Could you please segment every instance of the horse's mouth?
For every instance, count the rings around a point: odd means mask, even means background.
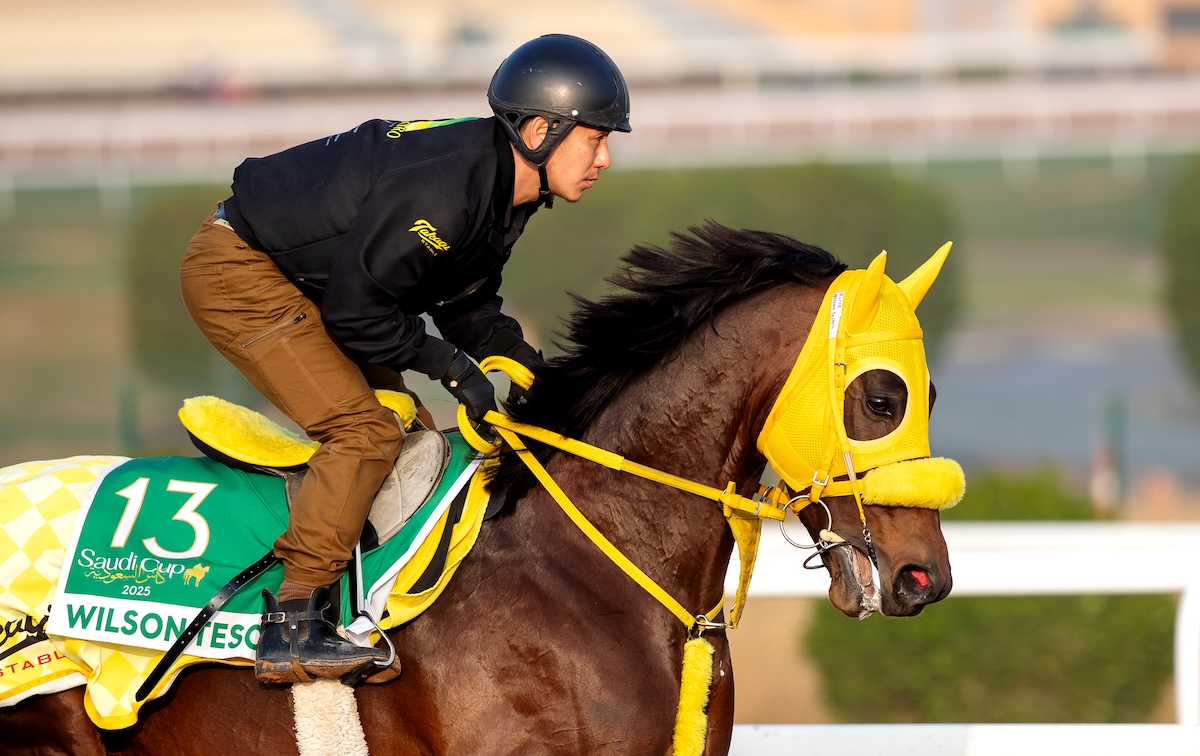
[[[848,616],[864,619],[881,609],[881,594],[877,573],[867,555],[848,542],[824,553],[823,558],[831,576],[829,599],[834,607]]]

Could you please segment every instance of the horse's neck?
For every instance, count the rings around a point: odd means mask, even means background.
[[[712,323],[698,326],[681,349],[633,381],[606,407],[584,436],[590,442],[641,463],[723,489],[729,481],[750,486],[756,483],[766,460],[756,451],[757,437],[803,343],[821,299],[821,291],[789,283],[728,306]]]
[[[764,326],[748,304],[735,306],[718,320],[715,330],[701,326],[681,351],[634,381],[600,414],[585,436],[585,440],[635,461],[718,489],[733,481],[744,496],[752,492],[764,465],[755,448],[756,434],[765,418],[773,388],[759,375]],[[595,469],[592,463],[560,456],[555,462],[567,481],[590,482],[579,505],[603,533],[638,565],[690,609],[707,611],[720,596],[733,542],[718,503],[627,474]]]

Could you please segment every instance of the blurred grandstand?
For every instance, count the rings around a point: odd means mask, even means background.
[[[636,82],[818,80],[863,76],[888,78],[990,72],[1046,74],[1180,71],[1200,65],[1200,3],[1195,0],[593,0],[584,7],[574,3],[543,4],[529,14],[489,0],[442,0],[436,3],[401,3],[394,0],[240,0],[236,2],[113,0],[103,3],[78,0],[26,3],[5,0],[0,42],[0,93],[7,95],[191,92],[204,95],[354,87],[446,87],[484,82],[507,52],[534,34],[553,29],[588,37],[606,47]]]
[[[919,161],[984,155],[1018,161],[1054,154],[1099,154],[1137,161],[1148,151],[1183,151],[1200,141],[1200,0],[599,0],[541,5],[532,13],[488,0],[446,0],[422,4],[380,0],[171,0],[55,0],[39,4],[0,0],[0,210],[6,190],[47,186],[117,186],[225,179],[239,159],[340,131],[372,116],[401,118],[488,114],[482,92],[497,63],[520,42],[549,30],[578,34],[599,43],[618,61],[634,89],[635,133],[621,144],[625,164],[741,162],[809,159]]]

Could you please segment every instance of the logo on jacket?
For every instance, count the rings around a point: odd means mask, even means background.
[[[440,252],[449,251],[450,245],[441,239],[437,234],[437,229],[428,221],[424,219],[418,219],[415,223],[409,230],[413,232],[417,233],[425,247],[435,256]]]
[[[386,132],[386,136],[391,139],[397,139],[407,132],[423,130],[441,126],[454,124],[476,119],[473,117],[461,117],[461,118],[388,122],[390,126],[389,130]]]

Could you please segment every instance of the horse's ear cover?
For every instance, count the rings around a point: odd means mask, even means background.
[[[920,325],[914,310],[938,274],[949,251],[949,243],[899,285],[885,275],[886,253],[879,254],[867,269],[845,271],[830,285],[805,343],[757,441],[757,446],[788,486],[799,492],[807,489],[827,472],[831,478],[849,475],[843,454],[848,451],[856,474],[901,461],[928,458],[929,379]],[[881,438],[861,442],[847,437],[844,426],[845,390],[858,376],[878,368],[898,375],[908,387],[908,403],[899,426]],[[957,500],[953,492],[917,497],[940,501]]]
[[[880,312],[882,287],[885,277],[885,267],[888,254],[884,251],[875,257],[862,276],[850,307],[846,311],[846,329],[849,334],[861,334],[870,332]]]
[[[952,247],[952,242],[946,242],[933,256],[908,277],[897,284],[905,294],[914,310],[918,307],[930,287],[939,274]]]

